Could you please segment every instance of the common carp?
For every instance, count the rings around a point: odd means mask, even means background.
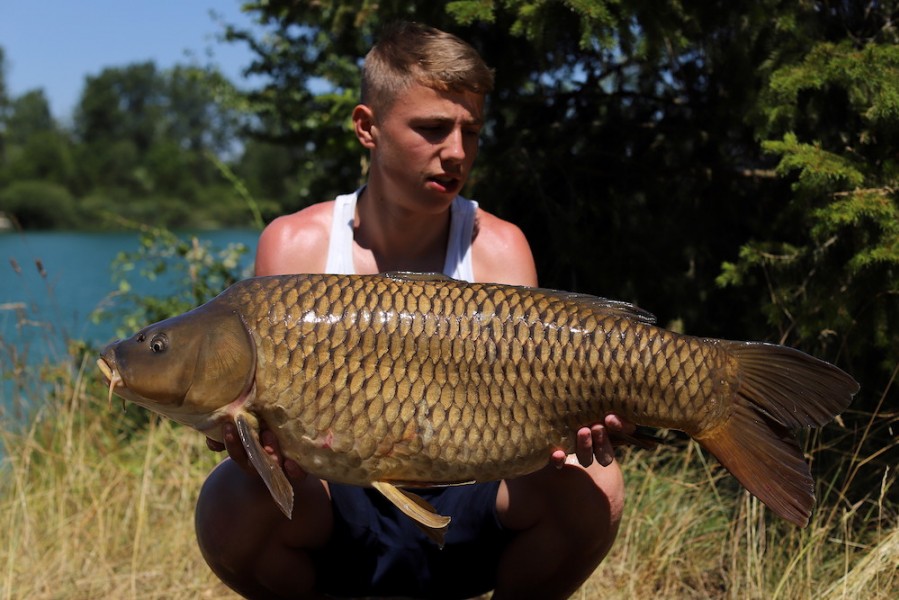
[[[219,440],[222,422],[233,421],[251,460],[284,513],[291,516],[294,492],[279,466],[262,449],[258,435],[262,426],[274,431],[282,452],[312,475],[326,480],[376,488],[439,541],[449,522],[406,488],[459,484],[520,476],[542,468],[554,450],[574,451],[576,431],[614,412],[636,424],[682,430],[710,452],[750,491],[782,518],[804,527],[815,503],[811,472],[791,431],[825,424],[847,407],[860,386],[839,368],[786,346],[702,338],[678,334],[654,325],[654,316],[630,304],[577,293],[485,283],[466,283],[435,274],[388,273],[380,275],[288,275],[243,279],[195,310],[149,326],[106,347],[97,363],[115,394]]]

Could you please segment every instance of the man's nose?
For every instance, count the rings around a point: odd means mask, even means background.
[[[456,161],[460,162],[464,160],[466,155],[466,151],[464,141],[464,136],[461,128],[453,128],[449,133],[444,140],[442,152],[442,157],[446,160]]]

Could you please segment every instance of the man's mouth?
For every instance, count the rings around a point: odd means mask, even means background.
[[[453,191],[459,184],[460,178],[455,176],[437,176],[429,178],[429,181],[437,186],[443,191]]]

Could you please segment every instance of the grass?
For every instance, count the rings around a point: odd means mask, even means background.
[[[14,386],[16,399],[41,398],[25,406],[6,405],[0,428],[0,599],[158,598],[162,599],[235,598],[208,570],[197,549],[192,528],[194,503],[202,481],[219,457],[206,449],[201,435],[114,400],[111,404],[96,377],[92,354],[72,349],[67,359],[33,369],[4,367],[3,377]],[[625,451],[621,458],[628,484],[628,503],[619,538],[609,557],[577,593],[574,598],[855,599],[899,598],[899,526],[895,471],[883,457],[883,448],[865,449],[873,428],[867,427],[855,437],[812,438],[815,459],[834,463],[819,477],[819,506],[809,527],[801,530],[777,520],[689,441],[651,451]],[[11,365],[16,351],[0,341],[0,357]]]
[[[887,491],[895,489],[895,472],[885,467],[882,486],[854,505],[846,505],[834,494],[819,495],[819,506],[808,527],[800,530],[773,517],[757,499],[735,486],[731,477],[705,459],[692,441],[678,459],[672,459],[669,448],[651,453],[632,452],[622,460],[628,482],[628,501],[621,533],[610,555],[581,590],[581,598],[619,598],[824,599],[886,599],[899,597],[899,522],[896,517],[896,505],[887,503]]]
[[[84,370],[94,365],[83,362],[69,385],[60,385],[48,390],[51,399],[36,412],[24,429],[6,420],[0,436],[4,458],[0,487],[0,598],[62,599],[67,598],[182,598],[223,597],[223,589],[209,572],[194,543],[192,521],[194,498],[205,473],[214,465],[215,457],[206,449],[200,435],[154,417],[137,433],[129,432],[134,421],[124,415],[119,402],[108,403],[102,395],[89,392]]]

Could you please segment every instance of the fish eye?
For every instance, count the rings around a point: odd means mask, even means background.
[[[163,334],[160,333],[155,335],[150,341],[149,346],[153,353],[159,353],[163,352],[167,349],[168,343],[167,337]]]

